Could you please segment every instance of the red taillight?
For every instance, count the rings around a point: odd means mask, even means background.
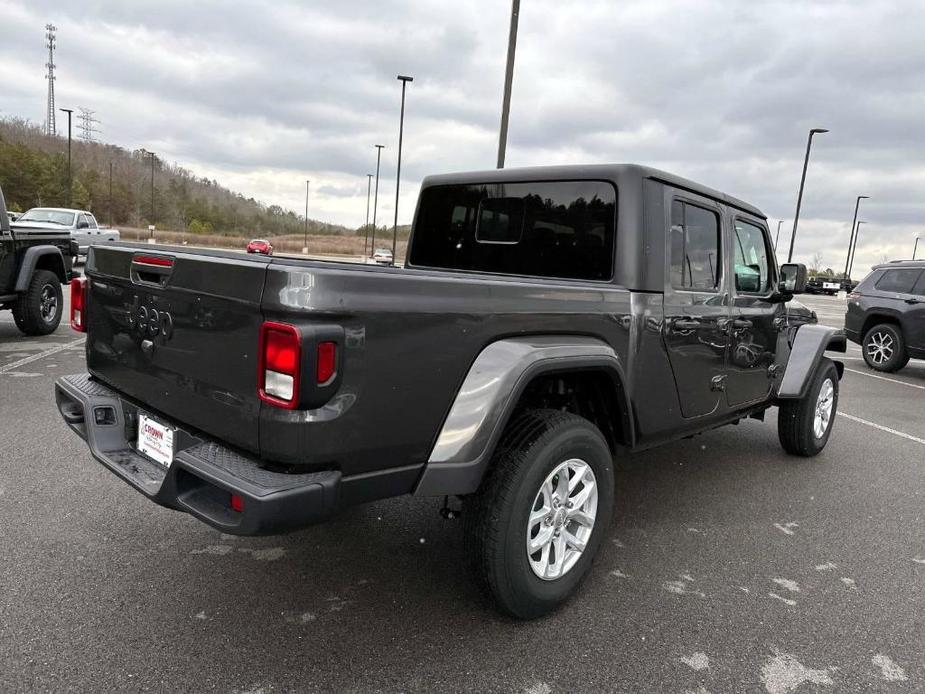
[[[71,280],[70,287],[71,292],[70,303],[70,323],[73,330],[80,332],[86,332],[86,324],[85,301],[87,277],[77,277]]]
[[[316,380],[319,385],[323,385],[329,382],[335,376],[336,370],[336,342],[325,341],[318,344],[317,353]]]
[[[230,505],[232,510],[238,513],[243,513],[244,509],[244,504],[243,499],[240,495],[232,493],[230,496]]]
[[[290,325],[266,321],[261,327],[259,341],[258,368],[258,393],[261,400],[278,407],[293,409],[297,408],[299,397],[301,354],[301,337],[296,328]]]
[[[137,264],[169,268],[172,267],[174,261],[173,258],[160,256],[142,255],[136,255],[132,258],[132,262]]]

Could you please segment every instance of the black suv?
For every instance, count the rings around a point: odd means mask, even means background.
[[[881,371],[894,372],[904,367],[911,358],[925,358],[925,261],[897,261],[876,266],[848,297],[845,329],[848,339],[862,346],[864,359],[871,368]]]

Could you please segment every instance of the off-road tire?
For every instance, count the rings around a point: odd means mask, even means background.
[[[815,456],[823,450],[831,434],[837,413],[839,386],[838,370],[831,360],[824,358],[818,368],[808,391],[803,399],[783,402],[779,407],[778,418],[778,431],[780,443],[786,452],[793,455],[808,457]],[[819,396],[824,384],[829,379],[833,387],[831,412],[828,424],[822,436],[817,437],[814,431],[814,422]]]
[[[20,331],[29,336],[38,336],[50,334],[56,330],[60,323],[63,311],[63,293],[58,275],[48,270],[36,270],[32,276],[26,291],[21,294],[13,306],[13,313],[14,321]],[[46,290],[51,293],[55,301],[55,311],[47,317],[43,315],[43,294]]]
[[[614,499],[613,456],[600,430],[586,419],[573,414],[556,410],[532,410],[522,413],[509,423],[477,493],[467,500],[463,514],[466,556],[477,583],[504,613],[520,619],[533,619],[554,610],[574,593],[588,573],[599,547],[611,524]],[[598,492],[597,510],[592,530],[584,550],[574,566],[557,579],[545,580],[538,577],[531,568],[526,548],[528,519],[539,488],[550,473],[562,462],[576,457],[589,465],[593,471]]]
[[[864,336],[862,342],[862,351],[865,362],[870,368],[883,372],[895,372],[905,367],[909,360],[901,329],[895,324],[886,323],[873,326]],[[892,340],[892,354],[890,358],[877,364],[869,352],[870,345],[878,335],[887,336]]]

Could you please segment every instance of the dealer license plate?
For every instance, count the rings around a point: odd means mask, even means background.
[[[165,467],[169,468],[173,459],[175,430],[166,426],[145,415],[140,415],[139,420],[137,446],[138,451],[144,454]]]

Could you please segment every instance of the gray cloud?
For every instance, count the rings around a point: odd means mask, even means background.
[[[925,46],[920,37],[925,11],[920,2],[771,1],[639,2],[525,0],[522,7],[508,158],[509,166],[578,162],[635,161],[660,166],[755,202],[775,221],[783,216],[782,248],[792,217],[808,127],[821,126],[833,131],[816,139],[802,210],[796,255],[807,261],[818,251],[827,266],[842,266],[855,194],[868,193],[857,265],[911,253],[913,233],[925,230],[925,140],[920,133],[925,114]],[[385,143],[379,214],[391,220],[399,97],[398,72],[416,76],[409,88],[400,219],[410,219],[419,180],[428,173],[490,167],[494,163],[509,9],[507,2],[437,3],[424,0],[333,2],[107,2],[62,4],[59,0],[0,0],[4,20],[0,64],[6,77],[1,113],[41,120],[44,98],[42,27],[49,20],[59,26],[59,102],[96,108],[108,140],[129,147],[143,146],[253,196],[300,210],[306,177],[313,180],[312,208],[339,223],[361,224],[365,217],[365,174],[375,171],[375,142]]]

